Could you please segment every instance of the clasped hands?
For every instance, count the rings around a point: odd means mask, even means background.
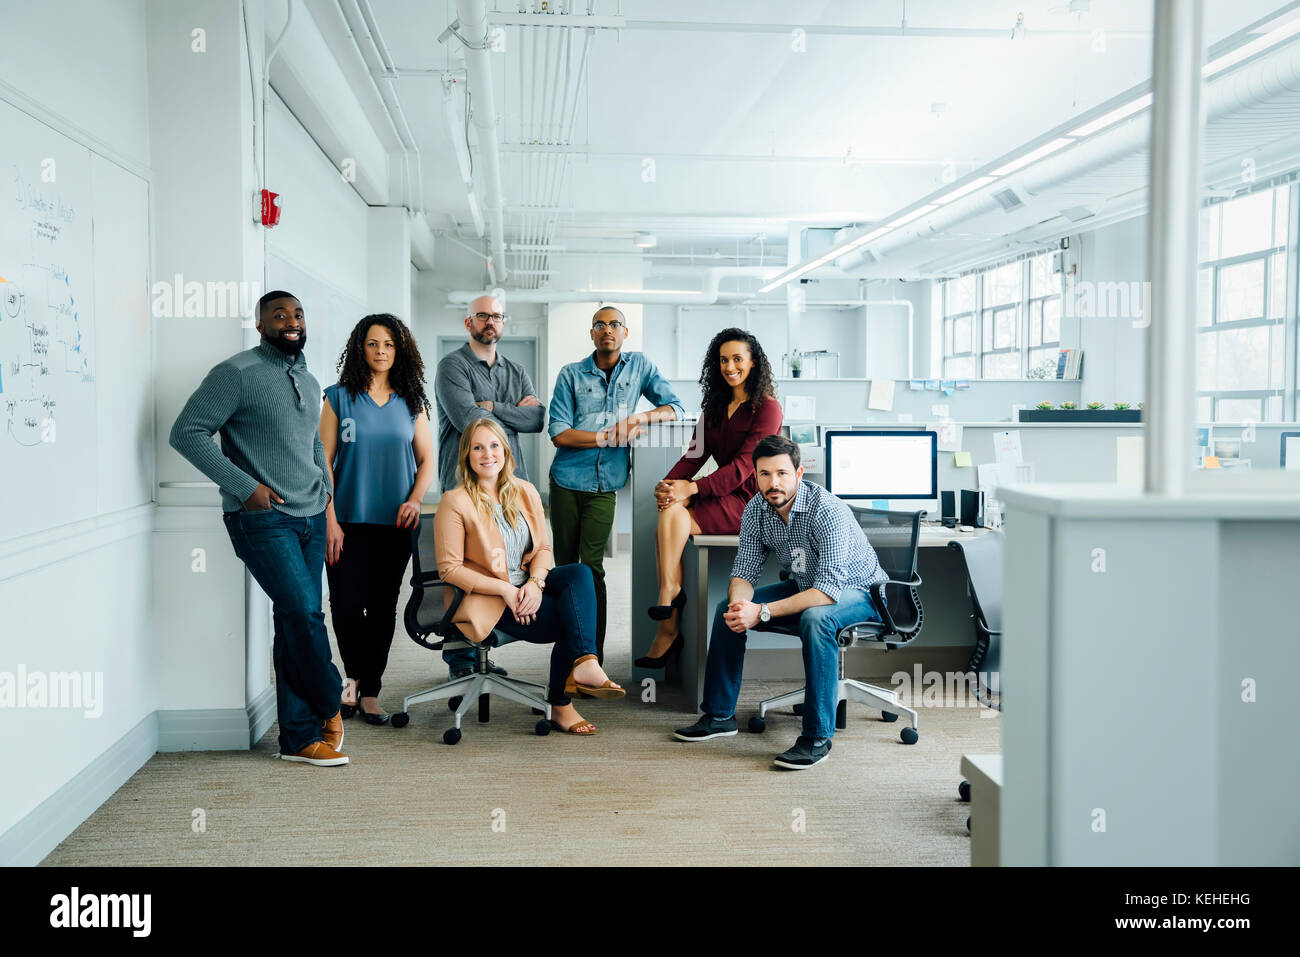
[[[502,597],[518,623],[526,626],[534,621],[542,599],[542,589],[536,582],[530,580],[518,589],[506,582],[502,591]]]
[[[758,625],[761,606],[751,601],[733,601],[729,603],[727,610],[724,614],[724,622],[734,633],[742,633]]]
[[[687,480],[669,480],[665,479],[657,483],[654,490],[658,510],[663,511],[674,503],[687,501],[698,492],[698,488],[694,482]]]
[[[639,413],[630,416],[596,432],[598,447],[627,446],[635,439],[646,432],[644,417]]]

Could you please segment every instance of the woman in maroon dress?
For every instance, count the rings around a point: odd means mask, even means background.
[[[634,663],[643,668],[661,668],[670,655],[680,653],[682,642],[677,623],[686,599],[682,584],[682,553],[689,534],[738,534],[744,507],[757,492],[750,452],[762,437],[780,432],[783,411],[775,396],[770,365],[762,347],[751,333],[731,327],[715,335],[707,352],[700,379],[703,394],[701,414],[690,448],[655,488],[659,514],[656,541],[660,604],[648,609],[649,616],[660,623],[649,654]],[[711,455],[717,466],[716,472],[697,480],[692,479]]]

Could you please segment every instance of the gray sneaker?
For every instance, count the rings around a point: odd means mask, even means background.
[[[794,770],[806,769],[824,760],[828,755],[832,745],[830,738],[812,738],[800,735],[793,747],[775,757],[774,762],[777,766]]]
[[[733,736],[737,734],[737,724],[734,715],[726,718],[703,714],[694,725],[677,729],[673,734],[676,739],[691,742],[702,741],[718,737]]]

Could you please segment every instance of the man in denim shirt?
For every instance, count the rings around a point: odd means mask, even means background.
[[[607,603],[603,559],[614,518],[616,492],[626,484],[630,470],[629,444],[652,422],[683,418],[682,404],[656,366],[640,352],[621,352],[627,333],[627,322],[619,309],[607,305],[594,314],[590,333],[596,351],[584,360],[565,365],[559,373],[549,408],[549,434],[557,450],[550,471],[550,502],[554,557],[557,565],[579,562],[592,568],[597,598],[597,655],[603,663]],[[635,408],[642,395],[655,406],[651,411],[635,412]]]
[[[823,488],[803,480],[798,446],[783,436],[773,435],[761,439],[752,451],[758,492],[745,507],[728,598],[717,605],[709,641],[702,716],[694,725],[676,730],[676,739],[693,742],[737,734],[734,714],[741,682],[747,631],[774,618],[797,616],[806,680],[802,733],[793,747],[775,758],[775,765],[799,771],[822,761],[831,749],[838,700],[839,630],[854,623],[881,619],[868,589],[888,579],[873,548],[847,505]],[[768,555],[773,553],[792,577],[780,583],[755,589]]]

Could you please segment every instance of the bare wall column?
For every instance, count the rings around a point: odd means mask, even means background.
[[[1148,255],[1152,284],[1147,375],[1148,392],[1145,485],[1147,491],[1176,497],[1183,492],[1188,466],[1189,436],[1194,420],[1196,257],[1201,141],[1202,0],[1156,0],[1153,63],[1153,105],[1150,160],[1150,212],[1148,224]]]

